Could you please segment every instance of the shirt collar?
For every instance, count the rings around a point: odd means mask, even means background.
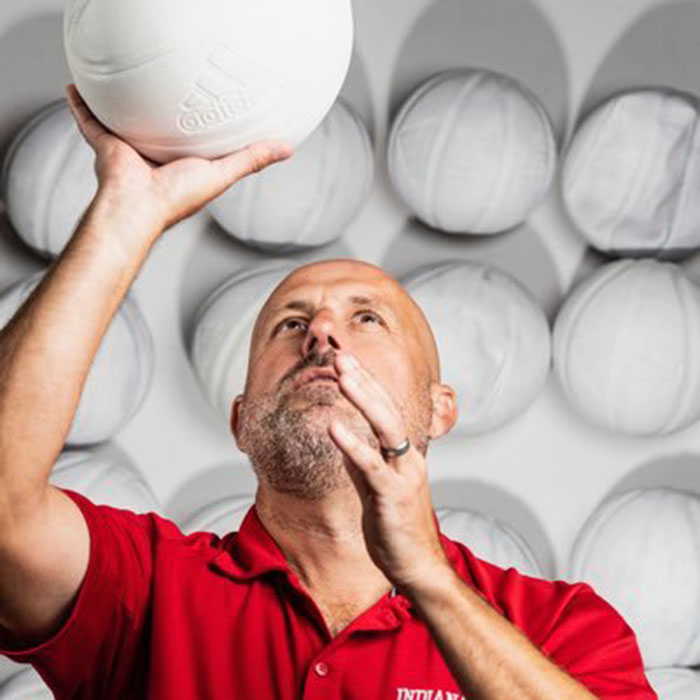
[[[254,503],[247,512],[237,533],[230,533],[223,538],[221,550],[215,557],[211,565],[220,572],[228,575],[237,580],[250,580],[272,571],[279,571],[291,574],[291,570],[279,546],[263,525],[257,513],[256,505]],[[448,558],[454,568],[460,557],[458,549],[454,543],[441,532],[438,518],[433,510],[433,516],[441,542]],[[389,597],[394,598],[397,594],[397,589],[393,588]]]

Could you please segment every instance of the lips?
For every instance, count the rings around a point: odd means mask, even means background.
[[[316,369],[307,370],[297,377],[296,381],[294,383],[294,390],[308,383],[320,381],[337,383],[338,381],[337,375],[331,369],[314,368]]]

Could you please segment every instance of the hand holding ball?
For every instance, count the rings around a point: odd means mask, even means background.
[[[164,163],[187,155],[214,159],[262,140],[282,139],[296,146],[315,129],[335,101],[348,69],[352,48],[353,30],[350,0],[299,0],[293,3],[276,0],[257,0],[253,3],[236,0],[208,0],[202,4],[177,0],[68,0],[64,17],[64,39],[68,63],[78,89],[97,119],[151,160]]]

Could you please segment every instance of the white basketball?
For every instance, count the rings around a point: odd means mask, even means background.
[[[284,139],[295,145],[307,137],[324,117],[338,95],[349,66],[353,40],[351,0],[257,0],[253,3],[236,0],[209,0],[203,3],[179,0],[67,0],[64,18],[64,40],[68,64],[78,89],[98,119],[148,157],[161,163],[182,156],[217,157],[261,139]]]
[[[244,393],[251,338],[256,319],[267,298],[277,285],[296,265],[290,261],[276,260],[234,274],[208,297],[196,314],[190,353],[193,367],[205,394],[216,412],[229,424],[232,404],[236,395]]]
[[[700,696],[700,672],[683,668],[666,668],[664,669],[649,669],[645,671],[646,677],[660,700],[698,700]]]
[[[127,296],[113,319],[94,359],[85,382],[81,397],[66,443],[75,446],[101,442],[113,436],[127,424],[139,409],[150,387],[154,365],[154,349],[150,331],[136,303]],[[39,283],[43,273],[39,273],[12,286],[0,295],[0,329],[8,323]],[[50,393],[47,388],[46,400],[50,403]]]
[[[424,266],[402,279],[402,283],[424,312],[432,329],[438,347],[443,381],[456,391],[459,410],[458,421],[453,430],[463,434],[476,434],[495,429],[522,412],[531,404],[545,383],[550,368],[551,350],[550,332],[546,317],[528,289],[506,273],[492,266],[468,261],[453,261]]]
[[[697,495],[664,488],[634,490],[612,498],[602,504],[588,519],[577,537],[570,561],[570,573],[573,578],[587,582],[620,613],[635,632],[646,667],[688,666],[700,663],[700,499]]]
[[[17,664],[17,668],[21,670],[0,686],[0,700],[53,700],[55,696],[50,690],[37,671],[26,664]]]
[[[220,226],[233,237],[251,246],[278,253],[302,250],[327,244],[341,236],[368,196],[373,176],[373,154],[370,139],[364,124],[355,110],[338,100],[323,122],[289,159],[237,183],[210,204],[209,210]]]
[[[556,320],[553,333],[554,367],[566,397],[580,413],[600,426],[631,435],[651,436],[668,434],[688,426],[700,418],[700,369],[697,360],[700,349],[700,289],[675,264],[651,260],[623,260],[603,266],[575,289],[565,301]]]
[[[238,531],[245,516],[255,501],[255,496],[251,494],[230,496],[216,501],[206,506],[188,518],[181,528],[184,534],[188,535],[198,531],[212,532],[222,537],[231,532]]]
[[[402,107],[392,126],[388,149],[389,172],[394,187],[414,214],[431,226],[451,233],[491,234],[504,231],[522,222],[541,202],[553,178],[557,160],[556,146],[549,118],[540,102],[528,89],[507,76],[484,70],[451,70],[436,75],[418,88]]]
[[[95,154],[80,133],[65,99],[43,108],[20,132],[10,144],[4,161],[0,189],[10,221],[18,234],[28,245],[45,255],[54,256],[61,252],[70,238],[97,190],[97,179],[94,169]]]
[[[463,509],[440,508],[435,511],[439,521],[441,532],[451,539],[463,543],[477,557],[505,569],[513,567],[522,574],[542,578],[542,572],[537,560],[524,538],[511,528],[493,517]]]
[[[592,246],[603,251],[629,255],[658,255],[662,257],[678,256],[700,246],[700,202],[695,194],[700,188],[700,155],[699,102],[694,96],[667,90],[640,90],[613,97],[597,108],[581,125],[572,141],[564,161],[562,173],[562,188],[565,205],[573,220]]]
[[[123,457],[103,451],[77,450],[67,450],[61,454],[50,475],[50,481],[54,486],[79,492],[95,503],[142,513],[152,511],[161,512],[160,506],[150,486],[139,471]]]

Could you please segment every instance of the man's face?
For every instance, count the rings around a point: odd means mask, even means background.
[[[399,284],[379,268],[352,260],[333,260],[296,269],[274,290],[258,317],[252,340],[245,395],[236,399],[232,424],[240,448],[247,452],[259,479],[275,489],[310,499],[321,498],[331,490],[350,483],[343,462],[343,456],[327,434],[330,421],[338,417],[376,449],[379,441],[363,414],[343,394],[337,382],[327,377],[300,384],[314,368],[337,376],[333,360],[337,349],[354,354],[394,399],[412,443],[425,453],[432,412],[430,385],[438,380],[437,352],[425,318]]]

